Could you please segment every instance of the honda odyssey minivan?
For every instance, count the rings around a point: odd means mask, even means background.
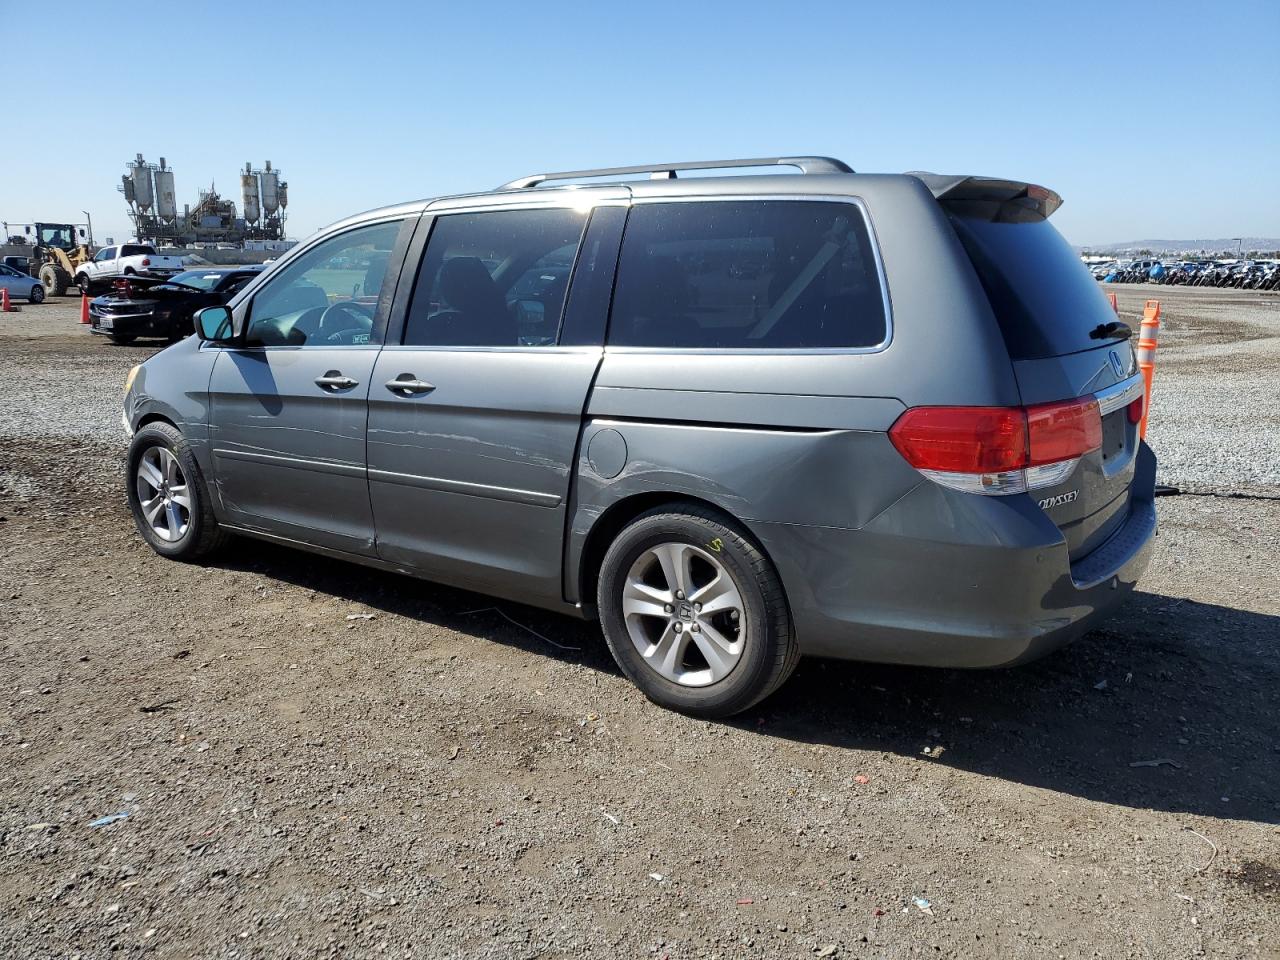
[[[1047,188],[1011,180],[930,174],[862,175],[827,157],[790,157],[577,171],[524,177],[490,192],[405,204],[345,219],[291,250],[228,303],[198,312],[195,336],[151,358],[131,373],[125,396],[129,499],[141,536],[165,557],[198,560],[236,533],[596,620],[620,668],[656,703],[693,714],[724,717],[755,704],[785,681],[802,654],[943,667],[993,667],[1031,660],[1076,637],[1130,592],[1147,565],[1155,531],[1154,456],[1138,435],[1145,394],[1127,329],[1049,219],[1062,200]],[[774,172],[704,175],[754,166]]]

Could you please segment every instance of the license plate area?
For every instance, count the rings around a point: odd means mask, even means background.
[[[101,318],[99,322],[99,327],[103,330],[109,331],[114,329],[114,321],[110,318]]]
[[[1102,418],[1102,455],[1104,463],[1108,463],[1115,458],[1123,458],[1128,456],[1129,449],[1128,426],[1128,413],[1126,409],[1119,409]]]

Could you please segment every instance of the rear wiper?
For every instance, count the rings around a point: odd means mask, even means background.
[[[1131,327],[1125,322],[1117,320],[1100,324],[1089,333],[1090,338],[1097,339],[1109,339],[1113,338],[1126,340],[1131,338],[1133,334]]]

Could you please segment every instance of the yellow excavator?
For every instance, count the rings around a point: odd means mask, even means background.
[[[89,246],[77,243],[75,226],[71,224],[45,223],[35,223],[34,250],[30,260],[30,272],[41,281],[47,296],[63,296],[73,281],[77,268],[93,258]]]

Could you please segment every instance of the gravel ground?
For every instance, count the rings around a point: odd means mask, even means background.
[[[654,709],[617,673],[594,629],[539,611],[246,541],[208,568],[162,562],[137,539],[120,496],[118,391],[128,367],[152,351],[109,345],[76,328],[69,301],[0,318],[0,523],[0,957],[671,957],[1280,957],[1280,539],[1274,389],[1255,404],[1217,403],[1211,368],[1228,356],[1262,387],[1275,380],[1275,297],[1161,289],[1166,328],[1152,431],[1168,482],[1247,495],[1163,498],[1156,556],[1143,588],[1118,616],[1059,654],[1019,670],[966,673],[805,661],[779,695],[730,724],[700,722]],[[1137,311],[1150,288],[1120,289],[1123,312]],[[566,647],[560,650],[494,611]]]
[[[1137,330],[1145,300],[1150,297],[1161,301],[1161,324],[1148,437],[1159,455],[1159,481],[1192,490],[1280,495],[1280,294],[1248,291],[1118,284],[1105,287],[1117,293],[1122,316]]]

